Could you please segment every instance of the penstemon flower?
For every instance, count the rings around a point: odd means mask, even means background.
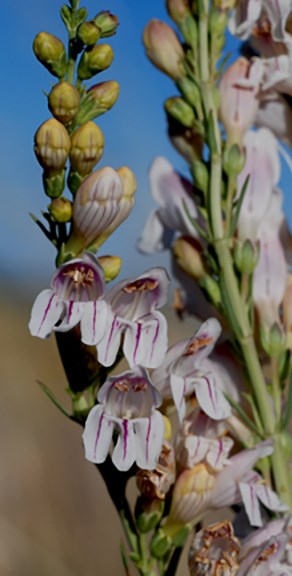
[[[163,268],[153,268],[134,279],[125,280],[120,282],[109,291],[105,297],[110,309],[103,339],[96,342],[99,362],[105,366],[111,366],[115,361],[121,343],[122,335],[124,335],[123,344],[123,352],[131,367],[138,365],[153,368],[159,365],[165,356],[167,345],[167,322],[164,316],[156,310],[166,304],[169,281],[167,274]],[[87,343],[86,339],[82,340]]]
[[[133,370],[108,379],[99,390],[97,397],[99,403],[90,412],[86,422],[83,437],[86,458],[95,463],[104,463],[110,449],[114,430],[118,430],[118,439],[113,451],[112,458],[114,464],[120,470],[128,470],[136,462],[139,467],[146,470],[151,470],[155,468],[162,448],[164,433],[164,422],[162,414],[156,409],[161,403],[160,396],[150,381],[146,371],[142,368],[137,367]]]
[[[192,236],[197,236],[188,216],[186,210],[187,209],[192,218],[197,218],[197,212],[192,197],[192,186],[190,182],[175,172],[171,164],[164,157],[157,157],[153,162],[149,172],[150,190],[159,207],[151,212],[147,220],[141,235],[138,246],[141,251],[147,253],[163,250],[170,246],[176,230]]]
[[[212,364],[210,360],[205,366],[204,362],[211,353],[221,332],[220,324],[214,317],[205,322],[194,336],[190,339],[181,341],[168,349],[164,362],[157,369],[152,372],[152,378],[153,382],[164,398],[169,398],[172,394],[181,422],[184,418],[186,413],[186,398],[191,397],[195,394],[201,409],[211,418],[218,420],[224,419],[231,415],[231,408],[224,396],[222,390],[223,385],[216,373],[216,369],[212,370]]]
[[[37,297],[32,309],[29,328],[32,335],[44,338],[48,337],[52,331],[68,331],[80,322],[81,334],[89,343],[93,338],[96,343],[103,337],[109,311],[108,304],[102,299],[104,291],[104,277],[102,269],[93,255],[85,254],[82,259],[74,259],[61,266],[53,276],[50,289],[43,290]]]

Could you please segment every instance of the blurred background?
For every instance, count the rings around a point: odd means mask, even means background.
[[[54,249],[29,217],[29,211],[36,215],[47,208],[48,200],[42,192],[40,167],[33,154],[33,136],[39,125],[50,117],[43,92],[49,92],[54,80],[34,57],[32,50],[33,37],[40,31],[51,32],[66,41],[65,29],[58,15],[60,0],[27,0],[23,2],[4,2],[1,8],[2,22],[2,89],[0,93],[1,126],[0,151],[1,164],[0,287],[1,348],[0,369],[1,396],[0,409],[0,576],[103,576],[123,573],[119,555],[120,526],[102,483],[93,466],[85,461],[81,440],[81,430],[59,413],[39,389],[36,379],[43,381],[70,407],[65,391],[66,383],[53,338],[45,342],[29,337],[27,327],[31,305],[39,290],[48,286],[54,267]],[[122,276],[137,275],[154,265],[168,265],[167,255],[162,254],[146,257],[138,254],[135,245],[146,216],[153,204],[148,188],[147,172],[151,162],[156,155],[166,156],[181,172],[186,173],[186,166],[167,140],[163,106],[164,98],[175,94],[171,81],[156,70],[146,59],[141,41],[143,28],[152,16],[168,21],[163,0],[136,1],[131,0],[87,0],[86,5],[91,17],[105,8],[118,15],[120,23],[117,35],[109,40],[115,52],[115,59],[110,69],[102,74],[102,80],[114,79],[120,83],[120,97],[114,108],[97,122],[105,134],[105,154],[99,165],[128,166],[135,172],[138,183],[135,207],[131,216],[107,243],[103,253],[117,254],[123,258]],[[291,223],[291,198],[288,194],[288,168],[283,166],[281,187],[286,191],[285,206],[288,219]],[[178,326],[182,336],[193,330],[192,320]],[[229,37],[227,50],[237,50],[237,44]],[[175,317],[170,310],[171,325]]]

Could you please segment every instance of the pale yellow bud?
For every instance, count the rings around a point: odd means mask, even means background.
[[[117,256],[105,255],[98,258],[98,261],[103,270],[104,274],[104,278],[106,282],[109,282],[115,279],[119,274],[121,269],[122,263],[122,259]]]
[[[49,108],[53,115],[61,122],[65,124],[69,122],[73,119],[77,112],[79,107],[80,101],[80,96],[78,90],[68,82],[63,81],[53,87],[50,93],[48,98],[48,102]]]
[[[198,241],[194,238],[185,236],[182,236],[175,240],[173,247],[173,251],[176,259],[179,265],[185,273],[195,279],[199,279],[207,275],[207,271],[202,254],[202,247]]]
[[[131,198],[134,194],[136,190],[137,186],[137,184],[136,179],[134,174],[128,167],[124,166],[119,168],[116,171],[122,180],[124,193],[123,196],[126,198]]]
[[[59,223],[65,223],[70,221],[72,216],[72,203],[70,200],[60,197],[62,198],[56,198],[52,201],[48,207],[48,209],[54,220]]]
[[[35,144],[34,149],[38,160],[42,167],[47,171],[59,171],[64,168],[67,160],[70,149],[70,139],[66,129],[57,119],[50,119],[43,123],[36,132],[34,142]]]
[[[104,147],[104,137],[102,132],[98,126],[93,122],[89,121],[74,131],[71,137],[71,147],[70,154],[71,170],[77,172],[83,176],[89,174],[102,156]]]

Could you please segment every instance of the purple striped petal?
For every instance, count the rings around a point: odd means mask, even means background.
[[[215,420],[219,420],[227,418],[231,416],[231,407],[220,390],[217,384],[215,376],[211,371],[198,379],[194,379],[194,386],[198,402],[203,411],[211,418]]]
[[[139,322],[131,323],[126,329],[124,345],[124,352],[130,366],[140,365],[149,368],[155,368],[160,365],[164,358],[167,348],[167,322],[163,315],[158,312],[154,314],[149,315],[148,319]]]
[[[95,463],[100,463],[104,462],[108,454],[111,444],[114,424],[104,412],[103,406],[97,404],[90,412],[86,421],[83,435],[83,439],[86,459]]]
[[[263,523],[262,521],[259,502],[257,497],[256,480],[253,479],[253,473],[248,479],[248,481],[243,481],[238,484],[241,496],[249,521],[252,526],[261,527]]]
[[[163,417],[161,413],[157,411],[154,411],[151,417],[137,420],[134,425],[135,429],[136,455],[137,466],[143,469],[151,470],[156,467],[162,447],[165,429]]]
[[[60,332],[64,332],[68,331],[79,323],[84,309],[84,302],[79,302],[70,301],[68,302],[64,302],[65,313],[61,323],[54,329]]]
[[[186,407],[185,396],[187,392],[187,384],[186,379],[181,378],[172,373],[171,378],[171,387],[173,398],[176,408],[178,412],[178,416],[181,423],[185,417],[186,411]]]
[[[118,470],[123,471],[129,470],[135,461],[136,457],[136,447],[134,427],[133,421],[128,419],[124,419],[118,422],[117,422],[120,429],[120,433],[112,455],[112,460],[114,464]]]
[[[118,351],[120,346],[122,333],[124,329],[124,325],[119,318],[114,316],[109,312],[105,333],[101,341],[97,345],[98,359],[101,364],[105,366],[111,366],[115,362]]]
[[[83,343],[90,345],[95,345],[99,343],[105,334],[106,328],[108,322],[109,316],[109,307],[107,303],[103,300],[99,300],[97,301],[89,302],[85,304],[84,311],[82,316],[80,325],[81,329],[81,338]]]
[[[56,294],[55,295],[51,289],[46,289],[39,294],[34,302],[31,314],[31,318],[29,324],[29,329],[32,335],[42,338],[47,338],[51,333],[55,326],[55,325],[60,318],[64,310],[64,306]]]

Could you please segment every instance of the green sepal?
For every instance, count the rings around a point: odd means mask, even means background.
[[[175,535],[172,541],[174,546],[177,547],[183,547],[187,538],[189,534],[192,529],[192,526],[188,524],[187,524]]]
[[[57,173],[53,175],[48,175],[44,170],[42,178],[43,182],[44,190],[47,196],[53,199],[59,198],[62,194],[64,190],[65,186],[65,170],[61,170],[63,171]]]
[[[205,193],[207,192],[209,184],[209,173],[207,168],[204,162],[197,160],[192,163],[191,167],[191,171],[194,181],[195,186],[200,190]]]
[[[42,390],[56,407],[59,409],[62,414],[71,419],[71,414],[66,410],[55,396],[48,386],[47,386],[42,382],[38,380],[37,379],[37,384],[39,385]]]
[[[56,258],[56,266],[58,267],[65,263],[66,262],[76,257],[76,254],[75,254],[71,252],[66,252],[66,244],[64,243],[62,243],[60,249]]]
[[[60,15],[63,22],[68,30],[71,28],[72,22],[72,10],[68,5],[64,4],[61,8],[60,11]]]
[[[185,202],[183,200],[183,206],[187,216],[190,222],[201,237],[207,240],[208,238],[206,231],[202,228],[195,218],[192,217]]]
[[[147,533],[153,530],[157,526],[161,519],[163,514],[164,508],[164,503],[165,502],[161,501],[158,508],[151,510],[144,510],[139,511],[139,508],[135,514],[136,516],[136,523],[138,528],[141,533]],[[137,503],[139,505],[139,498]],[[143,501],[142,504],[143,506]]]
[[[249,183],[250,175],[247,175],[239,195],[239,197],[235,204],[234,213],[233,213],[229,232],[229,236],[232,237],[234,234],[236,230],[241,207],[244,199],[248,184]]]
[[[81,7],[78,11],[76,17],[76,25],[78,26],[84,22],[85,22],[86,19],[88,15],[88,12],[86,8],[85,7]]]
[[[155,558],[160,559],[162,558],[171,550],[172,546],[172,541],[170,537],[166,535],[163,531],[163,529],[159,529],[155,534],[151,542],[150,547],[151,555]]]
[[[73,171],[70,170],[67,180],[67,185],[71,193],[72,193],[74,197],[79,188],[85,178],[86,177],[81,175],[77,172]]]
[[[222,308],[222,301],[220,288],[217,281],[210,275],[206,275],[200,279],[198,283],[200,287],[204,292],[210,302],[218,309]]]
[[[179,24],[179,28],[187,44],[192,47],[193,51],[197,49],[198,33],[197,24],[193,16],[192,15],[188,15],[184,20],[184,21]]]

